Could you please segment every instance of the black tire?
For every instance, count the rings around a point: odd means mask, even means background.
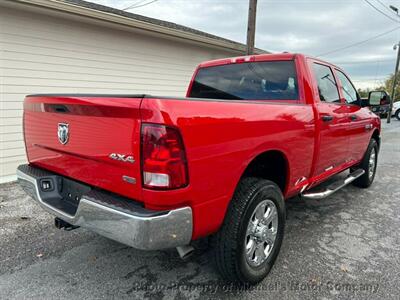
[[[354,181],[353,180],[353,185],[354,185],[361,188],[367,188],[372,184],[375,177],[377,164],[378,154],[378,149],[379,151],[378,145],[375,139],[372,138],[369,144],[366,152],[361,162],[358,166],[352,168],[352,170],[357,169],[362,169],[366,172],[365,173]],[[375,152],[375,163],[373,169],[373,173],[371,177],[370,175],[370,158],[371,154],[374,150]]]
[[[279,253],[283,238],[286,214],[284,198],[281,191],[277,185],[271,181],[257,178],[249,177],[241,180],[236,190],[225,217],[223,225],[219,232],[212,237],[212,244],[214,257],[217,268],[223,277],[227,280],[236,284],[253,285],[258,283],[264,279],[270,271]],[[254,212],[258,205],[267,199],[271,200],[275,206],[277,214],[278,225],[274,243],[270,252],[266,260],[256,267],[250,265],[247,260],[245,250],[245,244],[247,227]]]
[[[399,109],[395,112],[395,116],[400,122],[400,109]]]

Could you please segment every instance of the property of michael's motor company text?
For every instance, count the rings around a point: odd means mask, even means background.
[[[155,291],[168,290],[191,291],[196,291],[214,294],[219,293],[238,293],[244,291],[258,290],[273,291],[297,291],[302,292],[321,291],[325,290],[337,292],[366,293],[376,293],[379,288],[379,283],[361,283],[339,282],[328,281],[326,282],[305,282],[291,281],[289,282],[272,282],[257,286],[244,285],[240,286],[232,284],[222,284],[217,283],[213,284],[180,284],[176,283],[166,284],[153,284],[141,283],[139,282],[134,284],[132,290],[137,291]]]

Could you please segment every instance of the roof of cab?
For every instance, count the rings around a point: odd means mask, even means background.
[[[331,63],[325,61],[318,58],[298,53],[291,53],[285,52],[283,53],[273,53],[254,55],[242,56],[226,58],[202,62],[199,66],[199,68],[202,68],[216,66],[229,64],[250,62],[265,61],[291,60],[293,60],[297,57],[301,59],[311,59],[315,61],[323,63],[341,70],[341,68]]]

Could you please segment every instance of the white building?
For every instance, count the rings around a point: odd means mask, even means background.
[[[95,4],[78,0],[0,0],[0,171],[0,183],[15,180],[15,170],[18,165],[26,162],[22,125],[23,101],[25,95],[35,93],[144,93],[158,95],[183,96],[196,65],[201,61],[232,56],[242,55],[245,50],[245,45],[172,23],[137,15]]]

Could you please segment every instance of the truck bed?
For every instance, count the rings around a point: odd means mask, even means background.
[[[24,119],[26,145],[29,162],[33,165],[95,187],[121,195],[142,203],[146,208],[163,210],[176,208],[188,203],[193,207],[198,205],[197,216],[210,214],[207,210],[202,211],[204,201],[211,203],[215,202],[215,210],[219,215],[224,212],[237,184],[237,180],[251,160],[269,147],[272,151],[276,146],[286,155],[292,175],[284,192],[286,196],[293,194],[297,188],[297,179],[310,174],[304,174],[304,170],[311,170],[315,139],[314,113],[311,106],[297,103],[290,104],[277,101],[259,101],[158,97],[141,94],[137,95],[47,94],[26,96]],[[163,124],[179,129],[183,139],[188,161],[189,183],[187,187],[166,193],[146,189],[142,187],[140,140],[140,128],[143,123]],[[69,124],[69,143],[61,144],[57,135],[58,124]],[[120,161],[110,158],[114,153],[133,157],[133,162]],[[209,225],[198,228],[214,227],[223,218],[216,214],[215,220],[208,221]]]

